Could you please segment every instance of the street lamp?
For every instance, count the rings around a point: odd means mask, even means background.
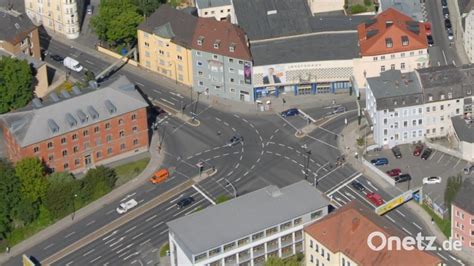
[[[319,182],[317,176],[318,178],[318,172],[322,169],[327,165],[330,163],[328,162],[326,162],[326,163],[322,165],[322,166],[317,169],[315,173],[313,173],[314,175],[314,185],[316,188]]]
[[[76,208],[75,205],[76,199],[78,195],[76,194],[74,194],[73,199],[73,212],[71,218],[73,220],[74,220]]]

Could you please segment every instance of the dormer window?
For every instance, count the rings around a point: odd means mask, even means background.
[[[235,52],[235,44],[233,43],[231,43],[229,47],[229,51],[231,52]]]
[[[433,96],[430,95],[428,98],[428,99],[430,102],[433,101]]]
[[[215,48],[213,49],[219,49],[220,45],[220,40],[216,40],[214,43],[213,47]]]
[[[448,99],[452,99],[452,92],[448,92]]]
[[[403,46],[407,46],[409,45],[409,41],[408,36],[402,36],[401,38],[402,44]]]
[[[204,38],[203,36],[199,36],[197,40],[197,44],[200,46],[204,45],[203,44]]]
[[[385,39],[386,47],[388,48],[392,48],[393,46],[393,42],[391,38],[387,38]]]
[[[444,100],[445,99],[445,95],[443,94],[441,94],[440,97],[441,100]]]

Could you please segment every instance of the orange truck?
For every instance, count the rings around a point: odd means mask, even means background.
[[[162,168],[154,173],[154,175],[150,178],[150,182],[154,184],[158,184],[167,180],[169,176],[169,173],[168,169]]]

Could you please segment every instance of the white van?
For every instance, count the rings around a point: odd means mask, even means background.
[[[82,67],[78,61],[74,59],[69,57],[65,57],[63,61],[64,66],[72,70],[77,72],[81,72],[83,69],[83,65]]]

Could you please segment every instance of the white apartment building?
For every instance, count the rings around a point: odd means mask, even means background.
[[[381,73],[380,77],[367,78],[366,99],[366,114],[372,124],[374,141],[379,146],[384,146],[390,148],[400,144],[417,142],[424,140],[423,121],[423,95],[422,90],[414,72],[403,73],[399,70],[390,70]]]
[[[233,9],[233,5],[231,0],[195,0],[195,4],[198,12],[198,17],[213,17],[219,21],[230,19],[231,22],[235,24],[235,17]]]
[[[308,224],[327,215],[328,211],[329,200],[306,181],[302,181],[280,189],[275,186],[269,186],[234,199],[175,220],[168,223],[171,258],[171,265],[175,266],[182,265],[263,265],[267,258],[274,256],[284,258],[303,251],[304,247],[303,227]]]
[[[472,10],[466,15],[465,19],[464,34],[463,38],[464,42],[464,48],[468,57],[469,61],[469,62],[473,63],[474,61],[474,10]]]
[[[25,11],[29,18],[37,25],[43,25],[46,29],[63,35],[70,39],[74,39],[78,37],[80,32],[80,24],[83,14],[84,0],[25,0]]]
[[[356,88],[366,88],[366,78],[379,76],[381,72],[389,70],[399,70],[404,73],[429,66],[428,46],[424,24],[414,20],[408,16],[393,8],[388,8],[376,16],[358,26],[359,44],[361,57],[354,60],[354,80]]]

